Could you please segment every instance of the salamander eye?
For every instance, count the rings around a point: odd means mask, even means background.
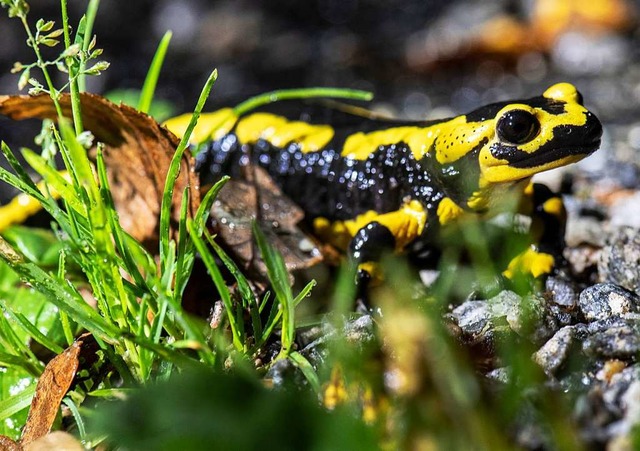
[[[524,110],[519,110],[515,109],[506,113],[498,120],[497,129],[498,137],[502,140],[514,144],[522,144],[527,142],[534,138],[538,133],[540,129],[540,124],[536,117],[530,113]]]

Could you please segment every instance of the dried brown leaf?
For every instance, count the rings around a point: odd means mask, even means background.
[[[115,204],[124,229],[134,237],[150,246],[157,242],[159,215],[163,190],[171,159],[179,142],[177,137],[149,116],[125,105],[117,105],[98,95],[81,93],[82,117],[84,128],[92,132],[97,140],[106,145],[104,154]],[[48,95],[33,96],[0,96],[0,113],[16,120],[32,118],[56,119],[57,115],[52,101]],[[198,176],[194,173],[190,155],[186,152],[182,164],[173,199],[172,217],[176,222],[179,217],[181,194],[188,185],[190,192],[190,213],[194,213],[200,201]],[[71,117],[70,95],[63,94],[59,100],[65,116]]]
[[[54,358],[47,364],[43,373],[40,377],[37,384],[35,394],[32,400],[26,423],[21,439],[21,444],[25,446],[49,433],[60,407],[61,402],[75,377],[79,364],[79,356],[83,342],[80,338],[63,352]]]
[[[322,255],[313,242],[298,226],[304,216],[303,211],[281,191],[264,169],[256,167],[248,167],[246,173],[247,178],[230,180],[220,192],[212,208],[211,215],[219,238],[240,266],[257,275],[265,277],[266,271],[264,264],[258,257],[252,230],[252,222],[256,219],[266,238],[283,256],[287,269],[292,270],[307,268],[322,260]]]
[[[0,450],[5,451],[22,451],[22,448],[23,449],[21,445],[10,438],[6,436],[2,435],[0,435]]]

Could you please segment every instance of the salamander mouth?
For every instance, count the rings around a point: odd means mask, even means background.
[[[520,151],[516,151],[506,158],[510,167],[519,168],[523,169],[528,168],[542,167],[559,160],[563,160],[569,157],[575,156],[577,161],[595,152],[600,146],[600,139],[592,143],[578,147],[557,148],[552,151],[539,151],[532,154]]]

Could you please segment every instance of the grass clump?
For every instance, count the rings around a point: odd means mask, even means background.
[[[2,142],[2,151],[14,172],[0,168],[0,179],[36,200],[53,217],[53,232],[11,228],[0,239],[0,251],[3,291],[0,306],[6,315],[0,317],[0,363],[5,369],[0,378],[4,393],[0,416],[5,422],[4,433],[15,437],[33,389],[32,383],[42,372],[46,355],[59,354],[82,331],[89,331],[98,343],[103,377],[80,384],[68,400],[81,407],[87,394],[120,394],[123,387],[133,387],[168,378],[173,374],[193,367],[223,368],[233,361],[250,365],[262,348],[278,332],[282,331],[279,357],[304,366],[314,388],[320,387],[304,357],[294,354],[294,308],[308,294],[311,284],[295,297],[291,291],[283,261],[264,240],[258,242],[275,289],[274,302],[258,301],[238,268],[209,235],[205,226],[209,208],[225,179],[209,190],[194,218],[187,218],[188,190],[181,193],[183,207],[175,235],[170,226],[171,201],[182,158],[192,130],[218,75],[213,71],[203,89],[188,128],[174,154],[163,193],[160,217],[159,260],[123,230],[114,206],[100,143],[94,163],[88,157],[79,96],[85,75],[96,75],[107,67],[108,63],[89,63],[101,53],[90,30],[99,3],[94,0],[71,34],[66,2],[61,0],[62,28],[54,30],[55,23],[38,20],[34,32],[28,21],[29,5],[21,0],[2,0],[9,15],[22,21],[29,45],[34,51],[37,60],[29,64],[16,63],[14,70],[20,72],[19,87],[31,86],[29,94],[48,94],[58,113],[57,127],[48,124],[43,134],[61,155],[65,172],[60,172],[50,158],[24,148],[23,157],[47,184],[38,186],[19,163],[11,149]],[[226,309],[223,325],[214,330],[203,320],[189,315],[182,309],[182,298],[199,251],[215,282]],[[142,91],[139,108],[148,111],[170,37],[170,33],[163,38]],[[212,248],[237,281],[240,296],[231,293],[213,259]],[[58,99],[68,89],[73,112],[71,121],[65,117]],[[43,60],[41,47],[63,46],[59,56],[50,61]],[[61,87],[53,86],[51,69],[68,73],[68,82]],[[57,248],[56,258],[34,255],[49,244]],[[45,347],[44,357],[33,352],[31,342]],[[272,304],[271,313],[263,320],[260,314]],[[251,327],[245,328],[244,313],[249,313]],[[14,300],[18,292],[27,310]],[[84,410],[72,409],[82,417]],[[5,427],[11,422],[16,428]]]

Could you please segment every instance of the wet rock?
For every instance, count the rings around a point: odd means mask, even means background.
[[[629,227],[621,227],[612,233],[607,240],[607,243],[602,250],[598,264],[598,269],[601,280],[618,284],[634,292],[640,292],[640,230]]]
[[[533,360],[543,369],[546,374],[551,375],[555,374],[565,362],[576,342],[576,335],[575,326],[565,326],[556,332],[554,336],[545,343],[533,356]]]
[[[576,305],[578,298],[575,285],[570,281],[565,278],[554,276],[549,276],[546,281],[546,290],[551,293],[553,302],[564,307],[572,308]]]
[[[582,315],[587,322],[606,320],[615,317],[620,317],[633,312],[637,312],[640,304],[640,298],[635,294],[618,285],[610,283],[604,283],[591,286],[582,291],[578,299],[578,307]]]
[[[319,327],[315,327],[307,331],[301,333],[302,337],[298,337],[298,342],[302,344],[303,348],[300,352],[314,365],[320,364],[325,360],[328,353],[328,349],[327,344],[336,339],[346,339],[350,346],[361,350],[376,342],[375,326],[374,321],[371,315],[366,314],[347,320],[344,324],[341,331],[337,331],[334,324],[330,322],[325,322]]]
[[[530,296],[524,299],[512,291],[505,290],[489,300],[468,301],[455,308],[451,313],[451,317],[465,335],[471,336],[480,341],[492,339],[497,334],[508,333],[512,331],[535,342],[543,341],[553,334],[559,327],[557,322],[546,307],[546,302],[542,297]]]
[[[581,425],[582,434],[587,441],[605,443],[614,437],[626,434],[637,423],[640,410],[638,395],[640,377],[640,368],[637,364],[618,371],[608,379],[590,379],[587,393],[578,398],[574,410],[574,416]]]
[[[496,368],[488,372],[485,376],[488,380],[498,383],[502,384],[506,384],[510,382],[512,375],[511,377],[512,370],[508,367],[499,367],[501,368]]]
[[[611,434],[618,439],[613,441],[622,445],[625,443],[623,438],[628,438],[633,429],[640,424],[640,382],[637,369],[633,372],[629,371],[631,380],[626,390],[619,396],[620,404],[622,411],[622,418],[618,421],[611,424],[609,428]],[[634,449],[631,443],[627,442],[628,447],[621,446],[616,448],[609,446],[608,449],[629,450]]]
[[[349,342],[363,344],[361,345],[372,343],[376,340],[374,328],[374,322],[371,315],[363,315],[355,319],[347,322],[344,326],[343,332],[344,336]]]
[[[293,381],[305,383],[304,382],[297,373],[299,372],[289,359],[281,359],[274,362],[269,368],[265,376],[266,380],[270,380],[275,387],[282,387]]]
[[[633,359],[640,351],[640,326],[636,323],[628,324],[616,325],[592,334],[585,339],[583,343],[583,350],[586,354],[597,358],[618,359]]]
[[[467,301],[454,309],[451,313],[451,315],[464,334],[475,336],[486,330],[488,324],[491,319],[491,309],[487,301],[479,300],[481,301]]]

